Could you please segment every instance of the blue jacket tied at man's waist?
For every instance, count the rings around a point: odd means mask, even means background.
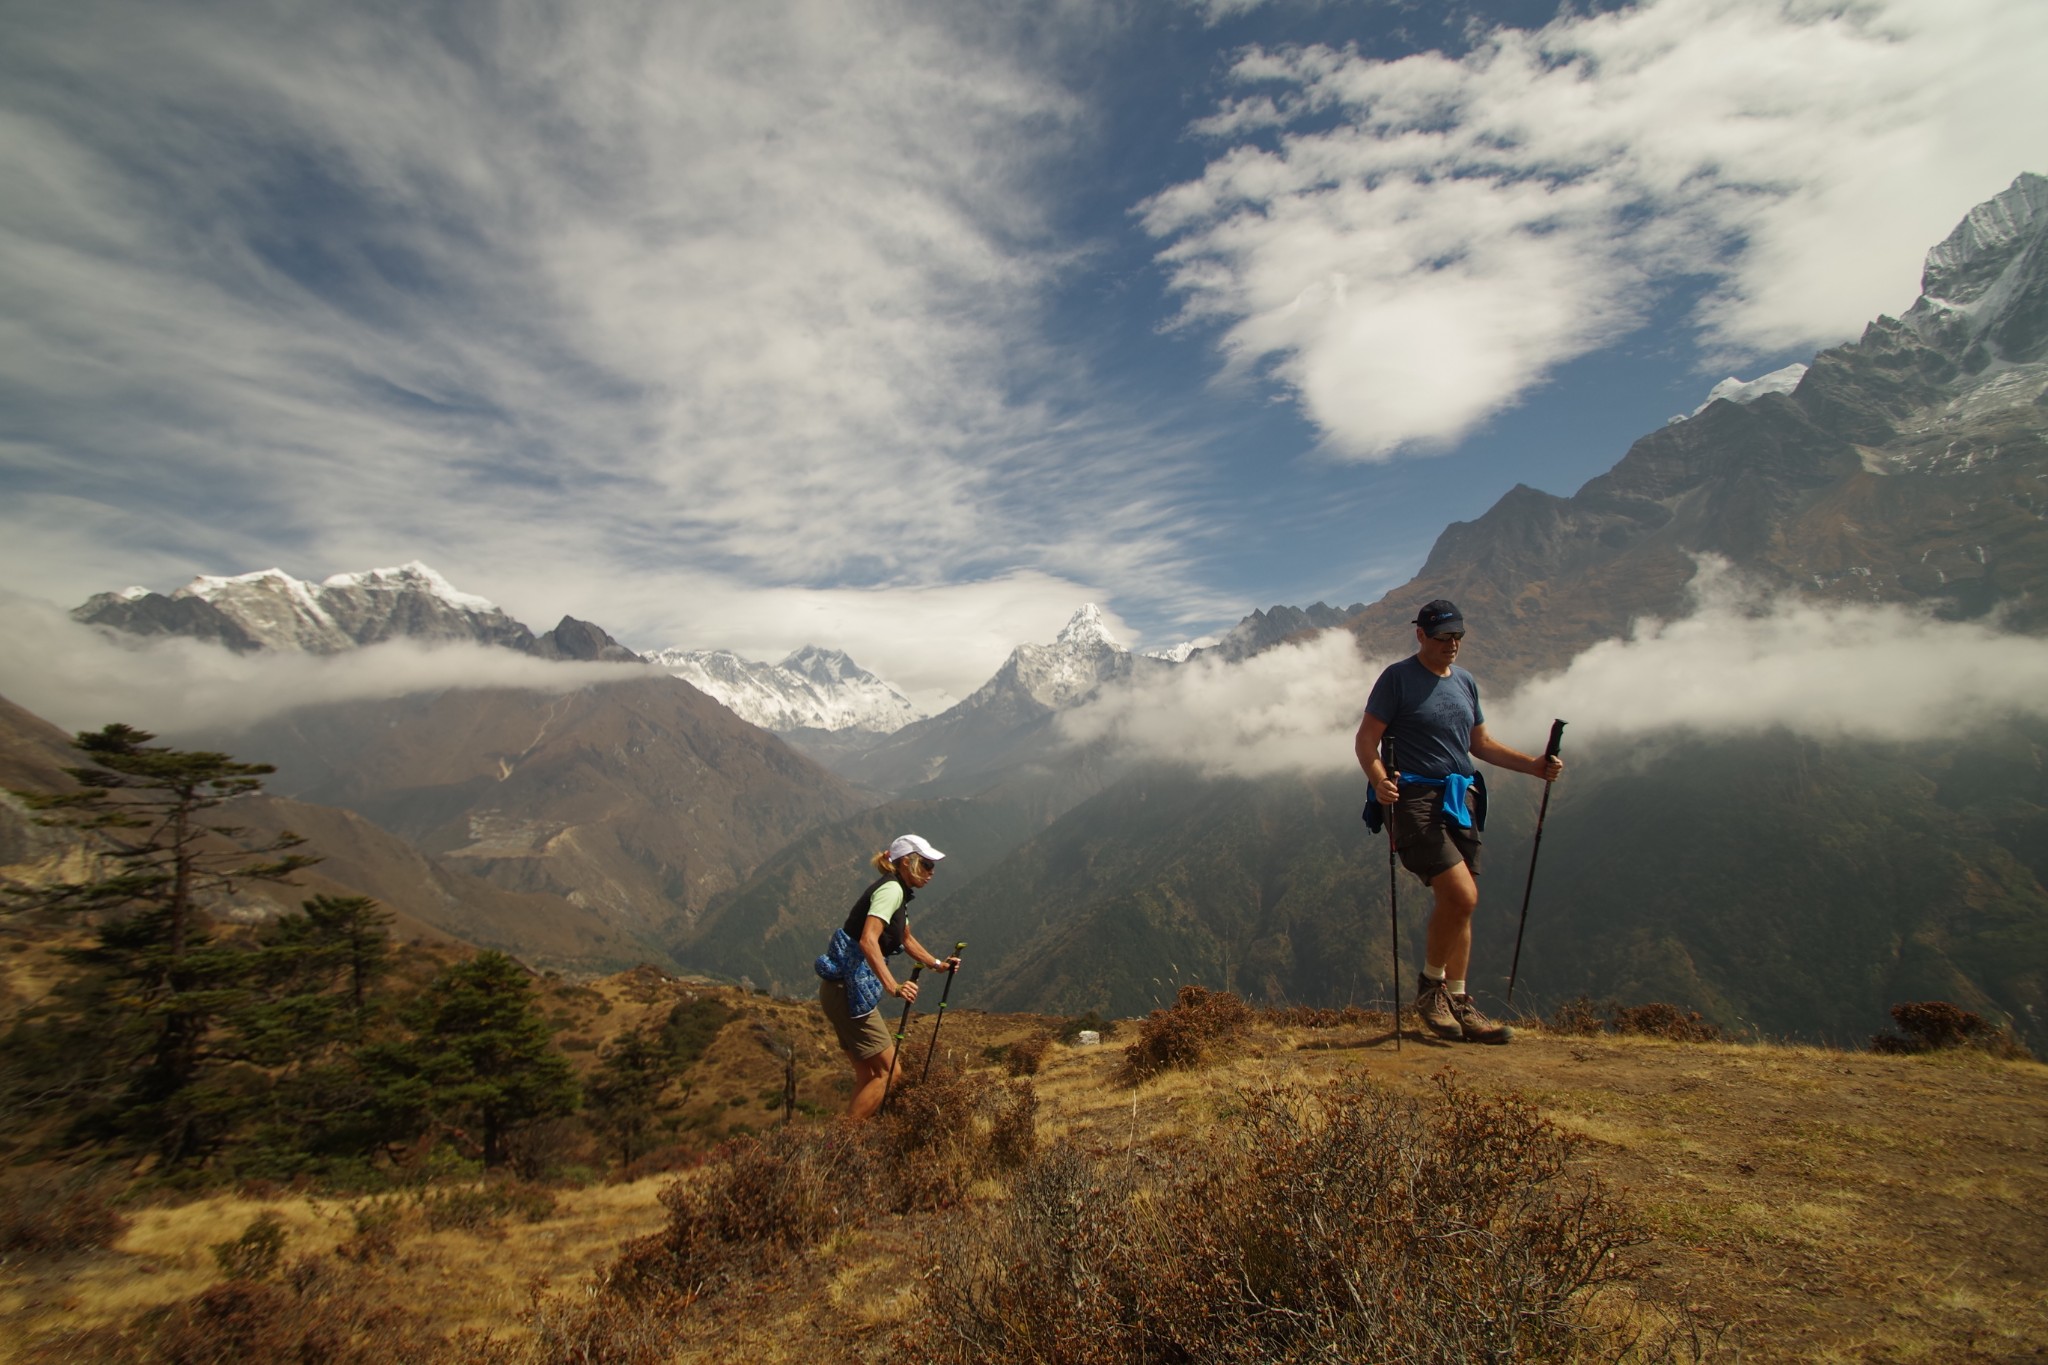
[[[1441,788],[1443,792],[1441,810],[1462,829],[1483,831],[1485,810],[1485,784],[1481,776],[1452,773],[1442,777],[1421,777],[1402,774],[1399,780],[1401,787]],[[1383,808],[1376,799],[1367,803],[1362,816],[1369,830],[1376,834],[1384,827]]]

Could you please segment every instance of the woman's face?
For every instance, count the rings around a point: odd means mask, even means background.
[[[905,860],[906,868],[903,880],[914,889],[922,888],[933,878],[934,866],[922,859],[914,856]]]

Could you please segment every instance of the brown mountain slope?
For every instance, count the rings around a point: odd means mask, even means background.
[[[301,852],[323,860],[288,884],[246,883],[210,908],[231,919],[261,919],[317,895],[371,895],[393,914],[394,937],[520,949],[537,962],[585,967],[616,967],[663,954],[660,947],[633,939],[614,922],[554,895],[512,892],[432,862],[404,840],[347,811],[260,794],[236,800],[207,814],[210,824],[243,826],[255,842],[289,829],[308,840]],[[0,791],[64,791],[75,785],[64,770],[84,762],[66,733],[0,697]],[[32,884],[81,873],[85,843],[73,831],[36,825],[25,807],[10,795],[0,795],[0,876]]]
[[[680,680],[663,676],[602,684],[559,695],[497,689],[416,694],[391,700],[304,708],[235,736],[214,738],[244,756],[278,765],[271,790],[306,801],[348,808],[414,843],[445,866],[474,874],[506,890],[555,895],[613,925],[616,933],[652,941],[666,926],[694,915],[711,895],[738,884],[761,860],[812,824],[843,818],[868,803],[846,784]]]

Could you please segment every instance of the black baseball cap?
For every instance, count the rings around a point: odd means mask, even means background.
[[[1464,619],[1456,605],[1447,599],[1435,599],[1423,605],[1413,623],[1419,627],[1426,636],[1434,636],[1444,629],[1453,628],[1462,631],[1465,627]]]

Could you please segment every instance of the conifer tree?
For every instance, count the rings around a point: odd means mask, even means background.
[[[285,882],[318,859],[291,852],[304,841],[288,831],[248,845],[244,827],[204,818],[204,813],[260,789],[271,765],[240,763],[221,753],[156,746],[147,732],[117,722],[74,739],[89,765],[65,770],[81,787],[63,794],[17,792],[44,824],[71,828],[94,836],[94,874],[75,882],[8,890],[15,908],[86,911],[105,917],[96,943],[76,957],[99,968],[110,989],[101,1002],[148,1021],[146,1054],[109,1067],[128,1079],[111,1126],[130,1133],[148,1133],[167,1160],[189,1158],[202,1147],[206,1113],[185,1094],[204,1064],[209,1028],[247,986],[235,952],[213,942],[205,906],[243,881]],[[118,1047],[132,1033],[116,1018],[110,1027],[81,1039]]]
[[[621,1166],[628,1165],[646,1153],[659,1112],[659,1101],[673,1074],[668,1050],[643,1030],[635,1029],[619,1036],[604,1048],[598,1070],[589,1080],[587,1102],[592,1126],[615,1146]]]
[[[573,1113],[579,1098],[572,1068],[553,1044],[547,1024],[538,1013],[526,969],[502,952],[487,951],[442,971],[407,1008],[404,1020],[415,1036],[409,1043],[367,1049],[364,1058],[379,1075],[387,1108],[409,1107],[436,1123],[463,1132],[473,1129],[486,1167],[503,1164],[507,1135],[529,1122]]]

